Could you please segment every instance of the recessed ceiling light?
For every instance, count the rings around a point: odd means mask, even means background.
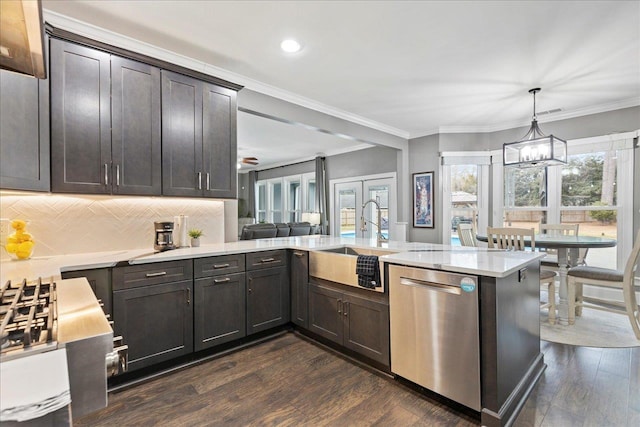
[[[298,52],[301,48],[301,47],[300,43],[293,39],[286,39],[284,40],[283,40],[280,46],[283,51],[289,53],[293,53]]]

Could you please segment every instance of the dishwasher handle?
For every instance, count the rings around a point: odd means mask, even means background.
[[[419,280],[405,277],[400,277],[400,284],[407,286],[424,288],[428,288],[431,290],[457,295],[461,295],[461,289],[460,287],[426,281]]]

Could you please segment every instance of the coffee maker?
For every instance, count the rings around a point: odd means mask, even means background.
[[[154,250],[159,251],[164,251],[176,248],[175,247],[173,241],[173,234],[174,222],[154,222],[155,235],[154,246]]]

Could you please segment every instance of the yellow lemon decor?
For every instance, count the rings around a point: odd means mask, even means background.
[[[6,245],[5,246],[6,251],[15,259],[28,259],[31,257],[35,243],[31,234],[25,231],[27,223],[23,220],[13,220],[11,223],[11,227],[16,231],[8,236]]]

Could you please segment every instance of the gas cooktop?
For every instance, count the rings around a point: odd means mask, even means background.
[[[0,356],[4,357],[10,355],[14,357],[48,350],[57,346],[56,337],[57,333],[56,284],[52,279],[47,281],[40,278],[34,281],[29,282],[25,279],[20,282],[7,281],[0,289]]]

